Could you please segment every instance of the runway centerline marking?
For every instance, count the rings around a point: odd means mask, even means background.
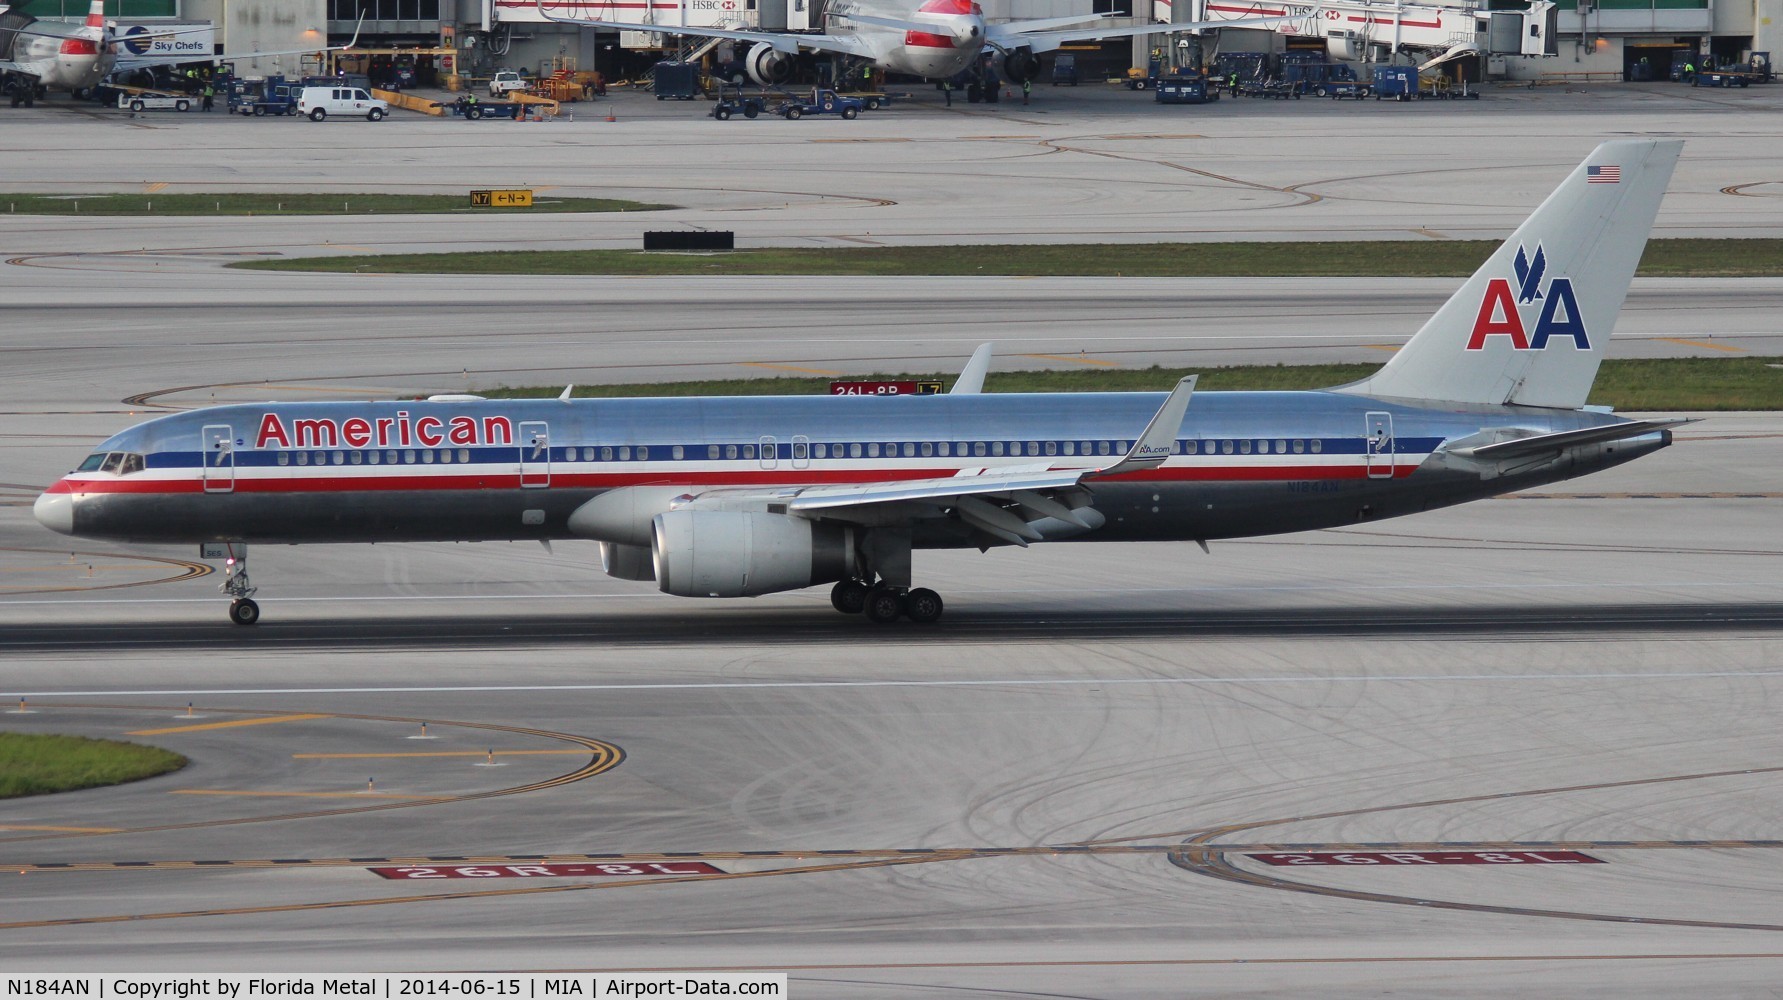
[[[181,795],[282,798],[335,798],[428,801],[447,801],[450,797],[378,793],[357,791],[349,792],[312,792],[182,789],[170,791],[170,794]]]
[[[311,720],[332,717],[325,714],[295,714],[289,715],[242,719],[177,727],[132,731],[125,734],[133,736],[153,736],[179,734],[194,732]]]
[[[1681,345],[1708,349],[1732,353],[1750,353],[1747,349],[1738,347],[1722,345],[1702,341],[1679,338],[1665,337],[1655,338],[1667,342]]]
[[[6,824],[0,824],[0,831],[35,831],[58,832],[91,833],[106,833],[119,832],[118,828],[42,825]]]
[[[1690,671],[1492,674],[1358,675],[1151,677],[845,681],[738,681],[623,683],[571,685],[498,685],[204,689],[112,690],[22,692],[0,693],[0,698],[163,696],[275,695],[415,693],[501,693],[850,688],[1050,687],[1152,685],[1266,685],[1360,683],[1455,683],[1769,679],[1783,678],[1783,670],[1758,671]]]
[[[490,750],[486,751],[459,751],[364,753],[300,753],[292,755],[293,759],[375,759],[408,758],[474,757],[497,756],[589,755],[590,751],[584,750]]]

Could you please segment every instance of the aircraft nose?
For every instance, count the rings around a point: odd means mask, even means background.
[[[38,497],[33,506],[33,515],[43,526],[62,534],[71,536],[74,532],[74,501],[71,494],[64,492],[45,492]]]

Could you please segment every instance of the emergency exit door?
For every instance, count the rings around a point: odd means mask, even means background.
[[[230,425],[207,425],[202,428],[203,460],[203,491],[209,493],[229,493],[233,491],[235,466],[233,430]]]
[[[547,421],[524,421],[519,424],[520,462],[520,485],[524,488],[541,488],[550,486],[551,456],[550,440]]]

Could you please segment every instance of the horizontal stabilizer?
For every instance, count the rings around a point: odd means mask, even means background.
[[[1511,439],[1478,446],[1457,448],[1447,452],[1461,457],[1492,461],[1500,461],[1556,451],[1567,447],[1625,439],[1692,422],[1692,418],[1663,418],[1647,420],[1635,420],[1602,426]]]

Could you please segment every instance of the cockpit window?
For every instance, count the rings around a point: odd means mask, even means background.
[[[135,453],[112,452],[94,454],[84,461],[77,471],[99,471],[123,475],[140,472],[145,469],[145,460],[143,455]]]

